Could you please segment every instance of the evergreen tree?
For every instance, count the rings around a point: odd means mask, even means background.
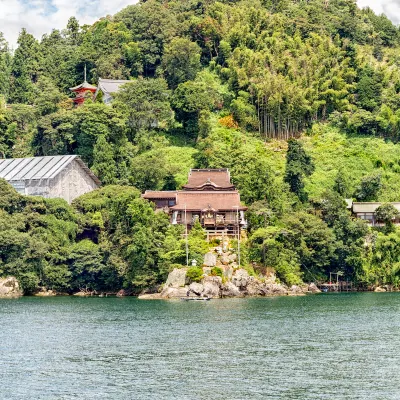
[[[289,184],[290,190],[297,195],[301,202],[305,202],[308,198],[307,194],[304,190],[304,178],[312,175],[315,168],[310,156],[305,151],[301,142],[295,139],[290,139],[288,142],[288,150],[286,158],[285,182]]]
[[[198,45],[185,38],[177,38],[172,40],[170,44],[166,46],[163,58],[162,67],[164,68],[166,79],[171,89],[175,89],[179,84],[189,80],[193,80],[196,76],[197,72],[199,72],[201,66],[200,61],[200,54],[201,50]]]
[[[358,201],[377,201],[378,194],[382,187],[381,174],[377,173],[379,174],[375,174],[367,176],[362,179],[360,184],[356,190],[354,194]]]
[[[348,196],[349,186],[348,177],[347,177],[345,172],[343,169],[339,169],[339,170],[335,178],[333,190],[339,194],[343,198],[347,196]]]
[[[32,104],[34,100],[34,85],[37,81],[40,73],[40,59],[41,55],[39,43],[35,38],[24,29],[22,29],[18,39],[18,47],[14,55],[11,70],[11,85],[9,98],[11,103],[17,103]]]
[[[93,171],[99,178],[103,184],[111,184],[115,183],[116,179],[116,164],[114,160],[114,154],[112,145],[106,139],[105,135],[100,135],[97,139],[93,152],[93,165],[92,167]]]
[[[7,99],[9,93],[10,83],[10,79],[9,79],[12,60],[10,51],[9,50],[8,44],[4,38],[3,34],[0,31],[0,95]]]

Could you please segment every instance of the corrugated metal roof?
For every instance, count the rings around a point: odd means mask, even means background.
[[[105,79],[99,78],[98,85],[98,89],[107,94],[112,94],[118,92],[120,86],[127,83],[132,82],[131,80],[117,80]]]
[[[97,184],[101,184],[99,180],[90,170],[80,158],[76,155],[64,155],[62,156],[50,156],[10,159],[0,159],[0,177],[10,182],[17,181],[32,180],[51,179],[55,177],[66,167],[73,161],[76,160],[80,165],[91,177]]]

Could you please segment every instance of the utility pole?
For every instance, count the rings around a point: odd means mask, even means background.
[[[241,263],[240,265],[240,230],[239,213],[239,206],[233,206],[233,208],[236,208],[236,212],[237,226],[237,234],[238,252],[238,266],[240,267]]]
[[[189,258],[188,241],[188,236],[187,219],[187,207],[185,203],[185,210],[184,208],[185,216],[185,239],[186,257],[186,262],[187,268],[189,265]]]

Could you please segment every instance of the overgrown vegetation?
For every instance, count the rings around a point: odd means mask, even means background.
[[[326,279],[330,272],[343,271],[344,277],[361,285],[399,284],[400,270],[398,259],[400,234],[393,224],[394,210],[385,204],[378,210],[385,227],[374,229],[351,218],[343,199],[390,202],[400,200],[400,144],[400,108],[399,31],[384,15],[378,16],[368,9],[360,10],[354,0],[266,0],[176,1],[144,0],[92,25],[81,26],[73,16],[63,31],[54,30],[39,41],[23,29],[14,55],[0,35],[0,157],[21,157],[33,155],[79,154],[103,182],[104,187],[75,201],[71,208],[62,201],[22,197],[1,181],[0,186],[0,273],[17,275],[28,293],[43,285],[61,291],[75,291],[82,287],[105,292],[124,287],[135,290],[160,284],[170,267],[187,264],[182,227],[169,225],[165,214],[155,213],[151,205],[139,197],[142,190],[173,190],[184,185],[189,167],[228,168],[248,210],[248,242],[243,244],[243,260],[254,263],[254,268],[274,267],[280,279],[291,285],[306,280]],[[115,97],[112,106],[88,99],[82,107],[73,108],[69,88],[82,82],[85,63],[89,72],[88,80],[96,85],[98,78],[132,79]],[[200,263],[207,248],[202,229],[196,225],[189,237],[190,258]]]

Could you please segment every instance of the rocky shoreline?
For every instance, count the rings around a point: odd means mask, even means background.
[[[274,276],[267,278],[259,278],[249,275],[248,271],[242,268],[229,271],[229,268],[223,268],[224,276],[215,276],[206,274],[208,268],[203,268],[204,276],[199,282],[189,282],[187,276],[188,268],[176,268],[170,273],[166,282],[158,293],[145,293],[139,296],[139,299],[148,300],[160,299],[195,298],[205,297],[214,298],[253,297],[282,296],[302,296],[308,294],[315,294],[321,292],[315,284],[288,287],[283,284],[277,283]],[[230,275],[228,279],[225,275]]]
[[[0,278],[0,298],[11,298],[9,299],[18,298],[22,296],[23,296],[23,292],[19,284],[18,280],[14,277],[10,276],[5,278]]]

